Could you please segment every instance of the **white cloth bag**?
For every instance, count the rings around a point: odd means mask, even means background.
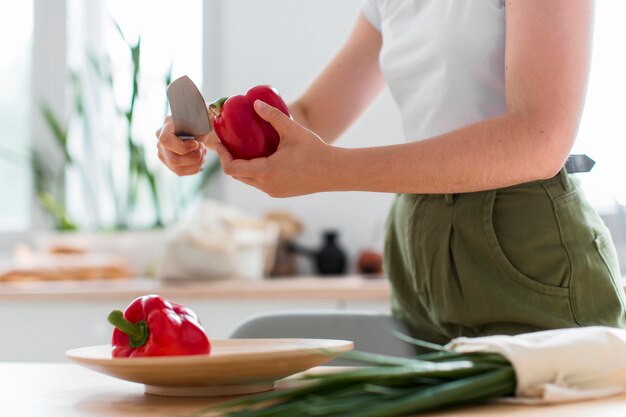
[[[158,269],[158,277],[162,279],[207,279],[244,278],[254,280],[263,278],[272,266],[278,237],[278,225],[273,222],[257,219],[244,213],[237,209],[212,200],[206,200],[192,217],[175,227],[167,240],[162,260]]]
[[[453,340],[446,346],[458,352],[496,352],[508,359],[514,367],[517,380],[516,397],[513,402],[534,404],[543,403],[556,403],[604,397],[626,392],[626,329],[620,329],[597,326],[593,327],[553,330],[510,336],[492,336],[473,338],[460,337]]]

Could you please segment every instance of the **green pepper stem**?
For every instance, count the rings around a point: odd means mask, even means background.
[[[229,97],[222,97],[209,105],[209,109],[215,117],[219,117],[221,114],[223,105]]]
[[[119,330],[129,336],[131,346],[136,348],[144,345],[147,341],[149,334],[147,323],[143,320],[136,323],[133,323],[123,317],[122,311],[118,310],[113,310],[108,317],[108,321]]]

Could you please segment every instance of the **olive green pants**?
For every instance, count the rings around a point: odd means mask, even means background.
[[[586,202],[576,178],[563,170],[553,178],[495,190],[449,195],[398,195],[391,209],[386,228],[385,269],[392,285],[392,313],[406,322],[415,337],[443,344],[455,337],[521,333],[548,329],[595,325],[626,327],[624,298],[615,248],[608,230],[592,207]]]

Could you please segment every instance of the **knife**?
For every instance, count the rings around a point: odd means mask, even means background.
[[[194,139],[195,137],[209,133],[211,128],[209,117],[204,99],[201,93],[191,79],[185,75],[173,81],[167,88],[167,95],[170,107],[176,135],[180,138],[184,140]]]

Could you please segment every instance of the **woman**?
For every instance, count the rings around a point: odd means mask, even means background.
[[[159,156],[177,175],[195,174],[200,168],[207,146],[216,148],[225,173],[276,198],[320,192],[353,190],[398,193],[386,224],[385,269],[392,284],[392,312],[407,323],[416,337],[442,343],[461,335],[513,334],[544,329],[591,325],[625,326],[624,303],[614,247],[606,227],[583,197],[577,179],[562,168],[574,141],[583,106],[589,69],[593,4],[590,0],[472,0],[366,0],[354,30],[337,56],[298,101],[289,106],[293,119],[257,100],[256,112],[274,126],[282,138],[277,152],[268,158],[235,161],[213,133],[197,141],[183,142],[175,136],[169,119],[159,133]],[[407,144],[347,150],[331,145],[387,84],[400,110]]]

